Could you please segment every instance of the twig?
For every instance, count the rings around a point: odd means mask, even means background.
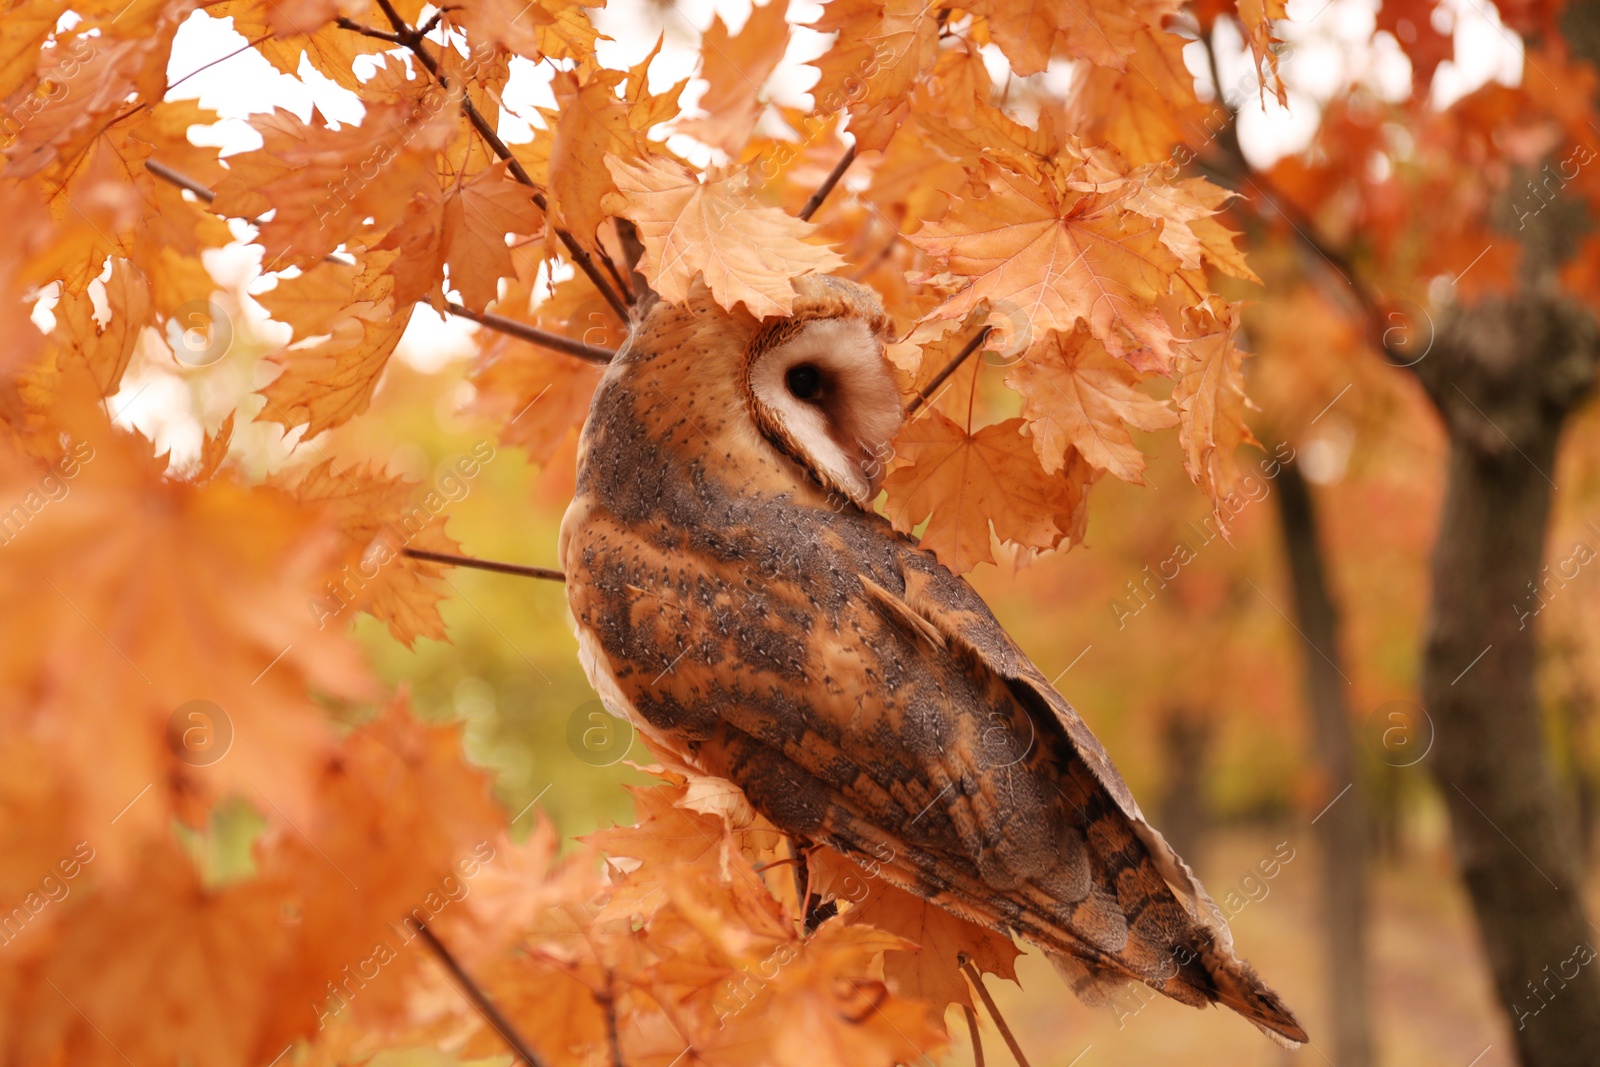
[[[600,252],[603,264],[614,282],[618,290],[624,297],[630,306],[636,303],[636,297],[627,279],[619,270],[617,266],[601,244]]]
[[[840,180],[855,158],[856,154],[856,145],[852,143],[823,182],[805,203],[798,214],[798,219],[808,222]]]
[[[445,88],[451,87],[435,58],[426,48],[422,34],[406,23],[389,0],[377,0],[378,5],[390,22],[395,32],[391,35],[341,17],[337,22],[341,28],[394,43],[409,49],[428,72]],[[543,192],[487,120],[475,106],[464,90],[461,99],[462,109],[470,123],[499,159],[507,163],[509,171],[517,181],[533,189],[533,202],[548,214],[548,202]],[[622,322],[629,320],[628,308],[614,291],[589,254],[569,232],[557,227],[555,232],[578,268],[585,273]]]
[[[565,576],[560,570],[535,566],[514,564],[406,547],[402,549],[402,554],[408,557],[425,561],[480,569],[495,572],[564,582]]]
[[[963,1005],[962,1009],[967,1022],[972,1043],[974,1058],[974,1067],[985,1067],[985,1061],[978,1026],[978,1020],[974,1009],[969,1005]]]
[[[216,193],[196,180],[185,175],[154,159],[146,159],[144,166],[154,175],[193,194],[208,204],[214,203]]]
[[[274,33],[270,31],[246,43],[233,51],[208,62],[180,77],[167,86],[162,95],[163,100],[179,85],[206,70],[257,46],[273,37]]]
[[[494,313],[474,311],[458,303],[450,302],[445,306],[450,313],[477,322],[486,327],[543,347],[601,365],[609,363],[615,354],[612,350],[574,340]],[[207,203],[213,203],[216,194],[198,181],[156,160],[145,160],[145,168],[159,178],[188,191]],[[328,255],[326,261],[344,265],[354,265],[339,255]],[[262,224],[256,219],[248,219],[254,226]]]
[[[952,360],[907,404],[904,414],[909,416],[915,413],[961,365],[972,353],[981,347],[994,327],[986,325],[982,327]]]
[[[888,241],[882,249],[869,261],[855,270],[850,276],[852,280],[860,280],[869,274],[884,260],[892,253],[900,238],[898,231],[890,234]]]
[[[335,26],[371,38],[384,41],[402,47],[408,47],[406,40],[397,33],[380,30],[344,16],[339,16],[335,21]]]
[[[1315,223],[1278,190],[1267,175],[1254,169],[1244,154],[1237,135],[1237,112],[1229,105],[1221,88],[1221,80],[1212,36],[1201,35],[1216,96],[1229,115],[1227,124],[1212,138],[1227,166],[1220,167],[1201,161],[1201,167],[1237,191],[1240,184],[1247,186],[1255,195],[1240,197],[1252,205],[1252,213],[1265,225],[1274,222],[1261,208],[1263,202],[1289,226],[1301,247],[1316,256],[1344,282],[1364,321],[1368,341],[1380,356],[1392,365],[1402,368],[1411,368],[1418,361],[1389,343],[1388,336],[1392,331],[1387,322],[1382,296],[1366,280],[1346,252],[1334,247],[1321,236]]]
[[[610,1047],[612,1067],[624,1067],[621,1056],[620,1043],[617,1021],[616,1005],[613,974],[608,968],[606,974],[607,988],[604,994],[593,994],[601,1008],[606,1022],[608,1042]]]
[[[997,1006],[983,983],[981,975],[973,965],[969,957],[964,952],[958,956],[960,967],[976,990],[1007,1045],[1019,1067],[1029,1067],[1029,1064],[1014,1035],[1000,1013]]]
[[[417,930],[420,936],[461,988],[467,998],[514,1052],[530,1067],[542,1067],[542,1063],[517,1031],[426,925],[419,924]]]
[[[616,232],[623,257],[636,314],[642,319],[659,297],[637,265],[644,256],[644,247],[634,222],[618,215],[615,219]]]
[[[454,302],[448,302],[446,308],[453,314],[476,322],[511,336],[600,365],[607,365],[615,354],[612,350],[593,345],[534,327],[491,312],[478,312]]]

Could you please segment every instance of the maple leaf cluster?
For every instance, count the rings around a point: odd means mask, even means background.
[[[1190,476],[1216,500],[1235,489],[1234,447],[1246,439],[1237,305],[1212,289],[1218,275],[1253,278],[1219,219],[1226,192],[1169,164],[1198,107],[1172,0],[944,7],[921,0],[831,0],[811,29],[829,35],[808,109],[788,103],[777,76],[796,31],[776,1],[703,34],[699,101],[685,114],[684,83],[652,90],[653,51],[625,70],[602,65],[593,10],[565,0],[468,0],[438,10],[417,0],[135,1],[4,0],[0,7],[0,206],[10,229],[0,260],[0,588],[6,599],[0,672],[0,1049],[15,1062],[358,1062],[409,1043],[486,1056],[504,1047],[416,948],[424,926],[449,942],[549,1062],[670,1062],[894,1064],[943,1047],[945,1007],[972,1002],[956,960],[1011,978],[1012,943],[884,884],[837,855],[796,856],[737,799],[676,778],[638,795],[639,826],[603,832],[559,862],[548,826],[516,846],[487,776],[464,761],[457,730],[423,724],[378,684],[347,633],[352,615],[370,612],[401,642],[444,637],[442,565],[406,555],[459,549],[419,485],[322,450],[332,431],[367,411],[419,306],[481,322],[475,408],[537,464],[570,466],[591,395],[643,286],[673,300],[702,285],[728,310],[761,318],[788,312],[801,274],[847,272],[881,291],[898,333],[891,351],[913,411],[886,482],[885,514],[959,571],[994,558],[994,542],[1038,552],[1083,538],[1088,490],[1102,474],[1142,481],[1140,434],[1175,428]],[[207,255],[242,240],[261,254],[249,297],[288,335],[206,436],[196,462],[174,462],[131,424],[130,369],[157,366],[208,383],[220,327]],[[219,117],[181,94],[173,44],[189,23],[227,24],[251,53],[288,77],[313,71],[360,98],[362,119],[344,124],[282,108],[249,116],[260,145],[225,155],[191,134]],[[262,477],[235,436],[247,424],[279,427],[291,459]],[[1238,12],[1257,61],[1271,66],[1273,4]],[[551,106],[508,107],[513,72],[544,71]],[[1061,60],[1077,64],[1065,97],[1025,80]],[[986,46],[1010,64],[1005,87],[992,83]],[[247,857],[219,856],[249,826]],[[824,899],[839,917],[808,929]]]

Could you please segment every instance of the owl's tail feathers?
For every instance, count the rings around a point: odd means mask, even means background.
[[[1195,954],[1166,980],[1148,979],[1146,984],[1163,995],[1198,1008],[1213,1003],[1222,1004],[1245,1018],[1278,1044],[1291,1049],[1307,1041],[1309,1037],[1279,996],[1262,982],[1247,963],[1211,945]],[[1047,950],[1048,958],[1078,998],[1087,1005],[1109,1007],[1122,1020],[1141,1009],[1152,995],[1131,992],[1127,973],[1066,954]]]

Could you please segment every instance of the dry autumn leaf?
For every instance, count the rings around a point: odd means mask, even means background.
[[[695,277],[701,273],[719,304],[730,310],[742,302],[756,318],[789,312],[794,298],[793,279],[805,274],[831,272],[845,261],[829,248],[806,242],[814,227],[778,209],[759,206],[747,190],[747,180],[736,172],[701,182],[689,168],[657,157],[637,165],[612,157],[606,161],[620,192],[607,197],[608,209],[636,222],[645,251],[639,267],[659,294],[667,300],[684,300]]]
[[[952,200],[944,216],[926,225],[911,241],[970,283],[937,311],[940,318],[964,318],[982,299],[1020,312],[1037,332],[1072,329],[1080,320],[1119,359],[1145,349],[1147,363],[1165,367],[1179,346],[1157,303],[1169,290],[1180,262],[1161,241],[1162,223],[1126,209],[1117,193],[1097,193],[1062,187],[1048,178],[1033,181],[983,159],[980,181]]]
[[[858,146],[864,150],[884,149],[909,111],[907,97],[938,56],[940,13],[924,0],[831,0],[810,28],[822,33],[837,32],[835,46],[813,62],[822,75],[812,92],[824,114],[847,109]]]
[[[976,1007],[970,985],[961,968],[961,957],[966,956],[979,971],[1015,982],[1015,960],[1022,954],[1008,936],[979,926],[921,898],[855,869],[850,898],[856,900],[843,915],[850,925],[867,925],[902,938],[916,947],[891,949],[884,954],[884,976],[898,994],[928,1003],[940,1011],[952,1004]]]
[[[996,0],[982,0],[971,10],[987,19],[991,34],[1019,74],[1034,74],[1044,70],[1051,56],[1085,59],[1095,66],[1121,70],[1130,65],[1130,55],[1135,49],[1137,36],[1146,26],[1160,26],[1164,17],[1175,12],[1179,5],[1171,0],[1141,0],[1135,4],[1117,3],[1112,0],[1085,0],[1081,3],[1020,5]]]
[[[704,115],[677,122],[676,128],[736,157],[753,130],[763,105],[759,96],[764,83],[781,59],[790,39],[790,28],[786,18],[786,5],[778,0],[771,0],[764,6],[756,6],[737,35],[731,33],[719,15],[715,17],[703,40],[701,77],[708,81],[707,89],[697,103]]]
[[[1231,496],[1236,490],[1240,477],[1235,456],[1236,447],[1255,440],[1243,418],[1248,405],[1241,369],[1245,354],[1235,343],[1236,325],[1230,319],[1221,330],[1196,340],[1186,361],[1181,365],[1172,398],[1179,412],[1179,437],[1184,449],[1185,465],[1192,478],[1218,502]]]
[[[445,502],[437,493],[421,494],[416,483],[387,476],[364,465],[334,471],[331,459],[279,484],[300,502],[321,510],[327,520],[347,538],[345,547],[311,607],[319,628],[335,620],[349,621],[356,611],[367,611],[386,624],[395,638],[410,648],[418,637],[447,640],[437,604],[446,595],[440,584],[443,572],[439,564],[404,557],[405,548],[459,554],[460,545],[445,533],[439,513]]]
[[[908,533],[927,522],[921,543],[959,574],[982,562],[992,562],[990,527],[998,540],[1032,548],[1054,548],[1070,531],[1057,518],[1075,510],[1089,483],[1075,464],[1057,476],[1045,473],[1023,431],[1024,419],[1010,419],[970,433],[935,409],[913,420],[895,441],[897,465],[883,482],[889,498],[884,510],[898,530]]]
[[[1133,441],[1130,430],[1156,431],[1178,425],[1177,413],[1137,388],[1144,378],[1125,362],[1112,359],[1099,342],[1080,329],[1070,334],[1052,333],[1009,370],[1006,381],[1023,395],[1023,412],[1044,470],[1053,475],[1065,465],[1069,449],[1074,450],[1090,464],[1123,480],[1143,484],[1144,457]]]

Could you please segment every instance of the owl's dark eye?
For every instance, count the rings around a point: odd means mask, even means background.
[[[790,368],[786,373],[785,382],[790,393],[800,401],[813,401],[821,397],[823,381],[821,372],[814,364],[802,363]]]

